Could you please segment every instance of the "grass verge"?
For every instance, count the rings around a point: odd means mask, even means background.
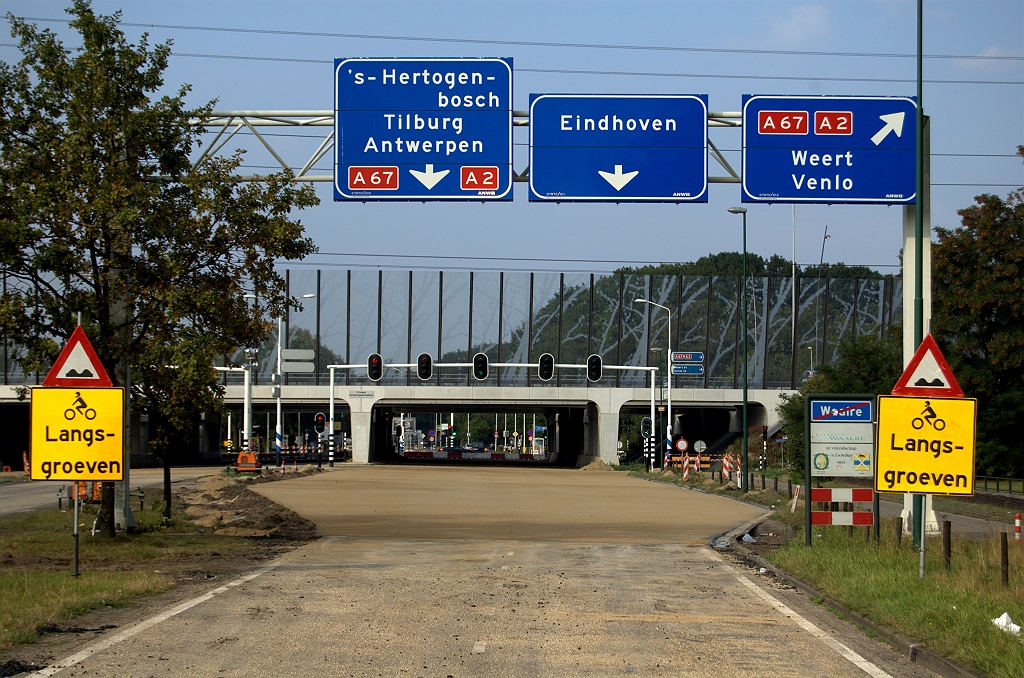
[[[72,536],[72,513],[55,508],[5,517],[0,524],[0,652],[37,638],[41,627],[58,626],[79,615],[100,608],[125,606],[143,596],[165,591],[175,586],[179,577],[197,569],[207,569],[210,561],[247,552],[251,548],[249,540],[211,534],[196,525],[182,513],[175,512],[168,523],[159,512],[160,506],[134,513],[142,532],[134,534],[120,534],[113,540],[90,536],[90,530],[98,507],[86,504],[80,517],[80,578],[71,577]]]
[[[997,539],[975,540],[953,536],[950,571],[943,570],[940,538],[928,538],[926,578],[919,580],[919,552],[912,548],[907,537],[897,546],[893,521],[882,520],[880,545],[865,541],[864,528],[857,528],[851,538],[846,527],[814,528],[812,548],[805,547],[801,513],[794,517],[788,510],[777,513],[774,519],[793,525],[796,534],[791,544],[764,556],[786,571],[806,581],[826,595],[878,623],[927,645],[930,649],[995,677],[1024,677],[1024,642],[998,628],[990,621],[1007,611],[1017,623],[1024,619],[1024,547],[1010,540],[1010,587],[1001,586],[999,546]]]

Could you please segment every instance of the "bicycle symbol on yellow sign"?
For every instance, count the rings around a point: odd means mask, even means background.
[[[937,431],[941,431],[945,429],[946,422],[937,416],[929,401],[925,400],[925,408],[921,413],[923,417],[915,417],[911,422],[914,429],[921,430],[926,423],[930,425]]]
[[[97,414],[95,409],[89,408],[87,404],[82,397],[80,392],[76,392],[76,399],[72,407],[65,410],[64,415],[65,419],[69,420],[73,420],[80,411],[87,420],[92,420],[96,418]]]

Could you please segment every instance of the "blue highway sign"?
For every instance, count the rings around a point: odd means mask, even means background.
[[[570,95],[532,94],[530,109],[530,151],[529,174],[530,200],[542,202],[707,202],[707,95]]]
[[[335,60],[335,138],[334,197],[335,201],[440,200],[512,200],[512,59],[499,58],[340,58]]]
[[[811,405],[811,422],[832,422],[836,423],[851,422],[873,422],[872,402],[863,400],[812,400]]]
[[[704,375],[704,364],[673,364],[671,367],[671,373],[674,375]]]
[[[672,352],[672,362],[677,363],[700,363],[704,362],[704,352]]]
[[[743,141],[742,201],[747,202],[912,204],[915,199],[916,144],[915,139],[916,100],[911,97],[783,96],[744,95],[742,115]]]

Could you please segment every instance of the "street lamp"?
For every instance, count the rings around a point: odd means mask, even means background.
[[[282,371],[282,357],[283,313],[278,319],[278,326],[276,356],[276,372],[274,381],[276,381],[276,410],[275,443],[276,460],[278,467],[282,466],[281,448],[283,437],[283,423],[281,389],[283,384]],[[315,298],[316,294],[306,294],[299,297],[303,299]],[[333,467],[333,455],[330,463]],[[333,429],[328,435],[333,435]],[[333,381],[331,386],[333,390]]]
[[[666,357],[666,372],[670,372],[668,365],[670,364],[672,347],[671,336],[671,311],[668,307],[646,299],[640,298],[636,298],[633,303],[645,303],[662,309],[666,311],[668,315],[668,327]],[[669,449],[671,449],[673,437],[672,430],[673,421],[672,414],[672,380],[669,374],[668,379],[667,426],[666,428],[667,436],[667,444]]]
[[[813,345],[807,347],[810,352],[810,371],[813,375],[814,367],[814,360]]]
[[[742,490],[745,494],[748,490],[748,370],[748,347],[746,271],[747,248],[746,243],[746,231],[747,209],[743,207],[730,207],[727,212],[734,214],[741,214],[743,219],[743,243],[742,266],[742,278],[744,282],[742,295],[743,317],[742,325],[743,337],[743,402],[742,416],[743,436],[741,465],[742,483]]]
[[[824,232],[821,251],[821,255],[819,260],[818,277],[815,298],[815,346],[818,342],[818,299],[820,295],[820,282],[823,265],[823,258],[825,246],[825,242],[832,237],[827,232],[828,227],[826,223]]]

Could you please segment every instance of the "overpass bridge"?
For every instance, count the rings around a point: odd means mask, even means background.
[[[443,413],[500,412],[545,415],[549,429],[550,458],[561,463],[582,464],[598,459],[618,464],[618,445],[620,438],[620,414],[647,414],[651,401],[651,389],[642,387],[526,386],[344,385],[335,387],[336,421],[345,420],[344,432],[352,438],[352,461],[364,463],[381,459],[392,452],[390,429],[394,417],[401,413]],[[680,388],[672,391],[674,417],[679,423],[673,429],[687,436],[708,436],[708,445],[727,431],[741,431],[738,410],[742,403],[742,391],[738,389]],[[330,395],[330,385],[285,385],[281,394],[290,411],[327,411]],[[789,389],[749,389],[750,426],[772,425],[780,419],[777,410],[783,395],[796,392]],[[255,386],[251,395],[256,419],[264,412],[272,420],[275,403],[270,386]],[[226,394],[227,403],[240,407],[244,396],[242,386],[228,386]]]

